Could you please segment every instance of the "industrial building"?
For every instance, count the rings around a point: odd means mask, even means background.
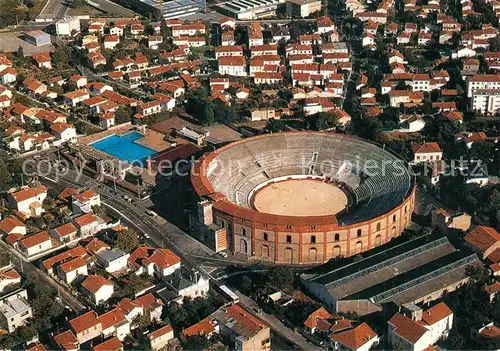
[[[281,6],[285,7],[285,0],[238,0],[234,1],[227,1],[216,5],[217,11],[240,20],[247,20],[258,19],[275,16],[277,9]]]
[[[154,18],[158,20],[165,19],[175,19],[188,16],[205,11],[205,0],[172,0],[168,1],[156,0],[121,0],[126,6],[130,7],[135,11],[145,16],[149,14]]]
[[[39,30],[35,30],[35,31],[26,32],[24,37],[25,41],[26,41],[31,44],[37,46],[41,46],[51,44],[51,36],[48,34],[44,32]]]
[[[363,315],[382,311],[386,308],[430,302],[441,297],[444,291],[451,292],[468,281],[467,267],[474,266],[483,266],[476,255],[470,251],[461,251],[454,248],[446,237],[426,235],[384,250],[363,259],[319,275],[313,276],[303,275],[302,279],[308,290],[332,309],[338,312],[354,312]]]
[[[307,17],[312,14],[321,11],[321,0],[287,0],[286,9],[287,15],[293,18],[299,18],[297,17],[303,18]]]

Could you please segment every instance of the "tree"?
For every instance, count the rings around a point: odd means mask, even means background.
[[[120,249],[128,253],[130,253],[137,247],[139,243],[138,242],[137,233],[133,230],[129,228],[130,229],[123,230],[119,232],[118,231],[117,237],[115,242],[115,246]]]
[[[72,3],[72,7],[75,8],[79,8],[87,6],[87,4],[86,0],[73,0]]]
[[[211,343],[207,336],[202,334],[197,334],[188,337],[183,340],[182,344],[183,348],[187,350],[206,350],[210,345],[211,347]]]
[[[269,281],[272,285],[278,289],[285,289],[291,287],[293,283],[294,277],[293,272],[287,267],[273,267],[269,270],[268,277]]]
[[[121,106],[116,110],[115,115],[116,124],[122,124],[128,122],[130,122],[132,115],[132,111],[129,106]]]
[[[0,255],[0,268],[3,267],[4,267],[10,264],[11,258],[10,253],[7,251],[3,252],[2,251],[2,255]]]

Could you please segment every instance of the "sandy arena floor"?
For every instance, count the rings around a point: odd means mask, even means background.
[[[304,179],[305,180],[290,180],[271,184],[258,191],[254,197],[253,204],[257,211],[279,215],[300,216],[309,216],[330,215],[335,214],[343,210],[347,204],[347,197],[345,193],[334,185],[320,181]]]

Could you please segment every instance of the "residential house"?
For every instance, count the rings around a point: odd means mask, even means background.
[[[396,348],[401,348],[407,350],[420,351],[426,349],[441,339],[446,339],[452,328],[453,322],[453,313],[445,303],[442,302],[424,311],[423,311],[415,305],[410,318],[400,313],[396,313],[388,322],[388,338],[391,344]]]
[[[22,190],[8,194],[7,199],[8,197],[9,206],[14,209],[22,213],[27,216],[40,216],[44,211],[42,207],[43,202],[47,196],[47,188],[42,185],[41,186],[32,188],[26,188]]]
[[[68,330],[64,332],[59,334],[54,337],[54,342],[60,350],[71,351],[75,351],[79,350],[79,344],[78,340],[75,336],[71,330]]]
[[[442,151],[438,143],[432,142],[427,143],[413,144],[411,146],[414,154],[414,158],[413,163],[419,163],[433,161],[437,161],[442,159]]]
[[[107,272],[111,273],[116,272],[127,269],[128,259],[131,255],[117,248],[114,249],[109,249],[103,250],[97,253],[96,254],[97,261]]]
[[[114,288],[113,283],[104,277],[100,275],[89,275],[81,284],[82,289],[82,293],[86,296],[96,305],[98,305],[108,300],[112,296],[114,292]]]
[[[19,250],[28,257],[32,257],[43,253],[53,248],[52,240],[47,232],[43,231],[23,238],[23,239],[19,240],[18,245]]]
[[[170,341],[174,339],[174,334],[172,326],[169,324],[153,331],[146,335],[146,336],[149,341],[149,345],[153,351],[159,350],[167,346]]]
[[[14,216],[10,216],[0,221],[0,234],[7,236],[12,234],[21,235],[21,236],[26,235],[26,228],[25,224],[15,217]]]
[[[73,259],[65,262],[56,267],[56,273],[59,279],[63,281],[67,284],[71,284],[78,278],[81,276],[88,276],[88,270],[87,261],[81,257],[77,257]]]
[[[107,340],[97,345],[92,348],[92,351],[124,351],[124,348],[122,343],[117,337],[113,337],[113,338]]]
[[[211,315],[217,322],[220,327],[221,332],[227,335],[232,344],[230,347],[231,349],[246,350],[257,350],[268,351],[271,349],[270,332],[270,328],[238,305],[232,304],[233,305],[221,307]]]
[[[121,308],[117,307],[110,311],[99,316],[98,319],[101,323],[102,329],[102,334],[104,338],[111,336],[115,336],[118,340],[123,341],[130,333],[130,322],[126,318],[125,314]]]
[[[156,298],[150,293],[147,294],[142,296],[133,301],[132,300],[132,304],[142,307],[144,314],[148,317],[150,321],[160,321],[162,313],[163,307],[163,302],[159,299]]]
[[[334,350],[341,349],[339,350],[356,351],[368,351],[379,343],[380,339],[376,332],[366,323],[363,323],[355,327],[344,331],[338,332],[330,335],[330,342]]]
[[[464,238],[466,246],[478,253],[481,259],[484,260],[489,259],[495,261],[492,263],[500,262],[500,257],[496,257],[500,255],[500,235],[493,227],[481,226],[477,226],[468,234]]]
[[[15,269],[11,268],[12,266],[9,264],[8,266],[0,268],[0,295],[4,290],[7,286],[9,286],[19,284],[21,283],[21,277],[19,274]]]
[[[98,315],[95,311],[91,310],[69,321],[71,329],[79,343],[82,344],[100,336],[102,332],[102,325],[98,318]]]
[[[68,243],[76,239],[78,235],[78,231],[75,226],[71,223],[66,223],[56,228],[49,230],[49,234],[55,239],[61,243]]]
[[[218,61],[219,65],[219,70],[218,68],[219,73],[223,75],[238,76],[247,76],[246,65],[246,59],[242,56],[231,57],[223,56],[225,57],[220,57]]]
[[[96,233],[101,229],[99,223],[94,215],[90,212],[74,219],[73,222],[78,230],[80,237],[84,238],[89,236],[93,236]]]
[[[28,324],[29,319],[33,317],[32,310],[28,302],[27,290],[18,289],[3,296],[0,300],[0,327],[9,333],[13,333],[18,328],[27,324]]]

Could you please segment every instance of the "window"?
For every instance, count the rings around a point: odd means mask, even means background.
[[[340,236],[337,232],[335,235],[335,239],[333,240],[338,241],[340,240]]]
[[[318,152],[314,152],[313,155],[313,161],[316,162],[318,161]]]
[[[287,235],[286,237],[286,241],[287,243],[291,243],[292,242],[291,235]]]
[[[393,222],[396,222],[396,215],[393,215]]]
[[[362,233],[362,231],[363,230],[359,229],[357,231],[357,236],[360,237],[361,237]]]
[[[316,243],[316,236],[314,235],[312,236],[311,237],[311,243],[314,243],[312,244]]]
[[[291,225],[287,225],[286,227],[287,229],[291,229]]]
[[[406,215],[407,211],[407,206],[405,206],[404,208],[404,212]]]
[[[244,228],[242,228],[242,235],[245,236],[246,236],[246,229]]]
[[[381,224],[379,223],[377,223],[376,228],[377,231],[380,231],[381,229]]]
[[[268,233],[264,232],[263,235],[263,237],[264,241],[268,241]]]

